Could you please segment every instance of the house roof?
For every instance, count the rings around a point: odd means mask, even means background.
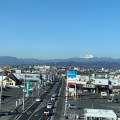
[[[11,79],[17,83],[15,84],[19,84],[19,80],[12,74],[14,73],[10,73],[7,77]]]
[[[92,117],[105,118],[112,118],[117,119],[117,115],[115,114],[113,110],[99,109],[84,109],[85,114],[84,112],[85,117]]]
[[[109,80],[109,78],[91,78],[94,80]]]

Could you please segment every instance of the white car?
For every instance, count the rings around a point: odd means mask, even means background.
[[[36,102],[40,102],[42,100],[40,98],[36,98]]]
[[[33,89],[31,88],[29,89],[30,93]],[[23,89],[23,92],[26,92],[26,89]]]
[[[52,102],[53,101],[57,99],[55,97],[51,97]]]
[[[51,95],[53,96],[51,97],[57,97],[57,94],[55,93]]]
[[[104,96],[102,97],[107,96],[107,92],[101,92],[101,96]]]
[[[53,107],[52,103],[48,103],[47,106],[47,108],[52,108]]]

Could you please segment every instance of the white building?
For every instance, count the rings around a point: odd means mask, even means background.
[[[92,78],[93,84],[96,85],[109,85],[109,79],[105,78]]]
[[[99,118],[97,119],[102,120],[102,118],[110,120],[117,120],[117,116],[113,110],[97,109],[84,109],[84,118],[85,116],[84,120],[88,120],[89,117],[91,120],[93,119],[91,118]]]
[[[23,79],[35,81],[39,81],[40,79],[40,74],[36,74],[22,73],[18,74],[20,73],[13,73],[17,79]]]
[[[0,87],[2,83],[6,77],[7,76],[0,76]]]

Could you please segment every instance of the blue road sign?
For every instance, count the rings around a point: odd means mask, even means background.
[[[69,70],[67,73],[68,78],[76,78],[76,71],[74,70]]]

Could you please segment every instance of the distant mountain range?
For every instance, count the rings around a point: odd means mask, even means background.
[[[109,58],[105,57],[98,58],[96,57],[89,57],[91,58],[87,57],[88,58],[80,57],[75,57],[67,59],[51,59],[47,60],[35,59],[31,58],[33,59],[21,59],[21,58],[19,59],[15,57],[7,56],[0,56],[0,65],[34,65],[41,64],[56,65],[54,64],[61,65],[68,65],[70,62],[71,66],[77,65],[76,66],[80,64],[80,66],[84,64],[85,66],[85,64],[89,66],[89,65],[93,66],[96,62],[97,64],[97,65],[101,63],[105,65],[108,64],[110,64],[107,66],[111,66],[114,67],[111,64],[111,63],[118,67],[120,66],[120,59],[115,59],[108,57]]]

